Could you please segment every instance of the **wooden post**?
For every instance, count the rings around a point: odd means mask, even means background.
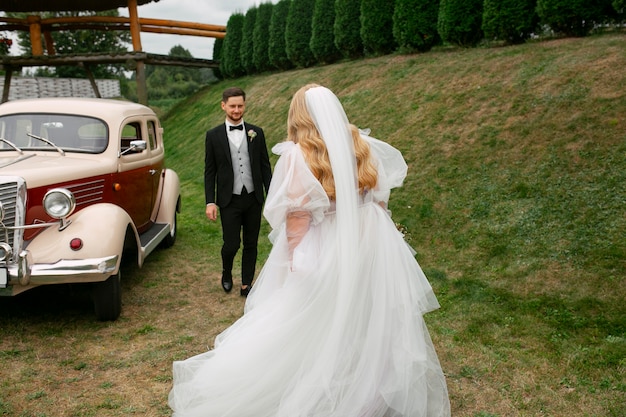
[[[51,55],[56,55],[55,46],[54,48],[54,43],[51,32],[49,31],[44,31],[44,38],[48,55],[53,56]]]
[[[91,85],[95,95],[97,98],[101,98],[101,95],[98,88],[94,75],[89,66],[82,62],[79,64],[84,68]]]
[[[27,15],[27,21],[29,25],[30,37],[31,45],[31,49],[33,56],[39,56],[43,55],[43,51],[41,35],[41,20],[40,16],[36,15]]]
[[[0,103],[4,103],[8,101],[12,74],[13,70],[13,66],[8,66],[4,65],[5,71],[5,75],[4,86],[3,90],[2,99]]]
[[[128,0],[128,4],[130,24],[130,29],[134,52],[141,52],[142,48],[140,36],[141,28],[139,21],[137,9],[137,0]],[[144,105],[148,105],[146,78],[144,61],[136,61],[136,74],[137,94],[138,102]]]

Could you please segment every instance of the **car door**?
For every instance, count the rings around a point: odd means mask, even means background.
[[[151,156],[145,121],[141,119],[129,120],[120,129],[119,149],[118,174],[114,181],[114,187],[117,198],[117,204],[126,210],[140,233],[150,227],[151,223],[150,218],[154,201],[153,190],[153,184],[154,178],[157,173],[152,165]],[[131,149],[131,141],[144,140],[146,144],[145,149]]]

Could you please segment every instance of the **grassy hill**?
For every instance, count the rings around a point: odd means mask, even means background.
[[[408,230],[407,238],[418,253],[417,258],[434,286],[443,308],[427,318],[447,374],[455,415],[496,416],[528,415],[609,416],[626,415],[624,371],[626,364],[626,101],[626,52],[623,33],[597,37],[558,40],[495,49],[440,49],[420,55],[396,55],[222,82],[210,87],[173,110],[165,120],[170,164],[179,171],[184,185],[185,209],[181,223],[183,240],[187,227],[204,227],[202,189],[203,140],[206,129],[224,120],[219,105],[221,90],[229,85],[241,85],[248,93],[247,120],[263,126],[271,145],[284,139],[289,98],[301,86],[311,81],[330,87],[339,96],[351,121],[401,149],[410,167],[404,187],[393,192],[391,206],[395,220]],[[211,238],[219,239],[219,231],[211,230]]]
[[[335,90],[352,122],[402,150],[410,168],[404,186],[392,192],[390,208],[397,223],[402,226],[441,303],[441,309],[425,316],[448,382],[454,417],[515,417],[519,416],[618,417],[626,415],[626,71],[626,34],[616,33],[585,38],[555,40],[510,47],[482,49],[439,48],[421,55],[394,55],[222,82],[205,89],[176,107],[164,118],[168,163],[181,176],[183,204],[176,246],[154,252],[141,269],[123,270],[123,312],[116,323],[95,323],[88,296],[52,289],[0,301],[0,415],[27,417],[112,416],[170,416],[167,405],[172,362],[207,350],[217,334],[241,316],[244,300],[237,294],[225,294],[219,285],[221,228],[205,219],[203,187],[204,132],[224,120],[219,104],[223,88],[237,84],[248,92],[247,120],[264,127],[271,146],[284,139],[290,97],[300,86],[313,81]],[[270,251],[267,223],[262,224],[260,243],[260,265]]]

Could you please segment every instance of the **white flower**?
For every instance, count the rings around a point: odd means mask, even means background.
[[[247,133],[248,136],[251,142],[257,135],[257,133],[252,129],[250,129]]]

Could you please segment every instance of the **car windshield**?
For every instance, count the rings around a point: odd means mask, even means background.
[[[68,152],[101,153],[106,149],[108,141],[108,129],[106,124],[101,120],[89,117],[75,115],[57,114],[25,113],[0,116],[0,151],[30,150],[57,151],[61,149]]]

